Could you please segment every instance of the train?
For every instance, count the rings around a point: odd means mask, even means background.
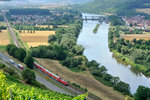
[[[49,71],[42,66],[40,65],[36,62],[34,62],[34,67],[38,69],[50,77],[61,83],[66,86],[70,85],[67,83],[69,82],[67,82],[59,77],[59,76],[56,75],[50,71]]]

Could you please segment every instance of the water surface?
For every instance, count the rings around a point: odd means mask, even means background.
[[[108,45],[108,34],[109,24],[104,23],[103,22],[99,28],[98,32],[95,35],[93,32],[94,27],[95,27],[98,22],[94,21],[83,22],[83,27],[81,32],[78,38],[77,43],[81,45],[85,48],[84,53],[84,54],[88,59],[89,61],[94,60],[95,60],[102,65],[103,65],[108,69],[108,73],[112,75],[113,76],[118,77],[123,81],[129,84],[131,88],[131,93],[134,94],[139,85],[141,85],[145,86],[150,87],[150,79],[145,77],[143,74],[138,74],[131,71],[131,66],[123,65],[117,62],[115,58],[112,57],[112,52],[110,52]],[[93,14],[83,14],[83,18],[85,16],[90,16]]]

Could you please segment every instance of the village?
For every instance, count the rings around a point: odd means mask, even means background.
[[[126,25],[131,27],[135,29],[139,29],[150,30],[150,20],[145,19],[145,16],[137,15],[138,16],[133,16],[129,17],[125,16],[121,18],[125,21]]]

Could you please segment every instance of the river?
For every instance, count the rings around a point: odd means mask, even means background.
[[[125,65],[118,63],[116,59],[112,57],[112,52],[110,52],[108,45],[108,38],[109,24],[103,23],[101,24],[97,33],[95,34],[93,34],[93,30],[96,25],[99,22],[93,21],[89,21],[87,22],[83,22],[83,27],[81,32],[78,38],[77,43],[78,44],[82,45],[85,49],[84,51],[84,55],[88,58],[89,61],[94,60],[95,60],[102,65],[103,65],[108,69],[108,73],[112,75],[112,76],[119,77],[121,81],[125,82],[129,84],[131,88],[131,92],[133,95],[136,91],[139,85],[144,85],[142,86],[150,87],[150,79],[146,77],[142,74],[141,73],[139,74],[135,73],[131,70],[131,66],[127,65]],[[83,16],[95,16],[97,15],[89,14],[83,14]]]

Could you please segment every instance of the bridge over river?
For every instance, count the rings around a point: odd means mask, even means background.
[[[87,22],[88,21],[99,21],[101,24],[103,22],[108,23],[108,19],[107,16],[85,16],[81,18],[83,19],[83,20]]]

